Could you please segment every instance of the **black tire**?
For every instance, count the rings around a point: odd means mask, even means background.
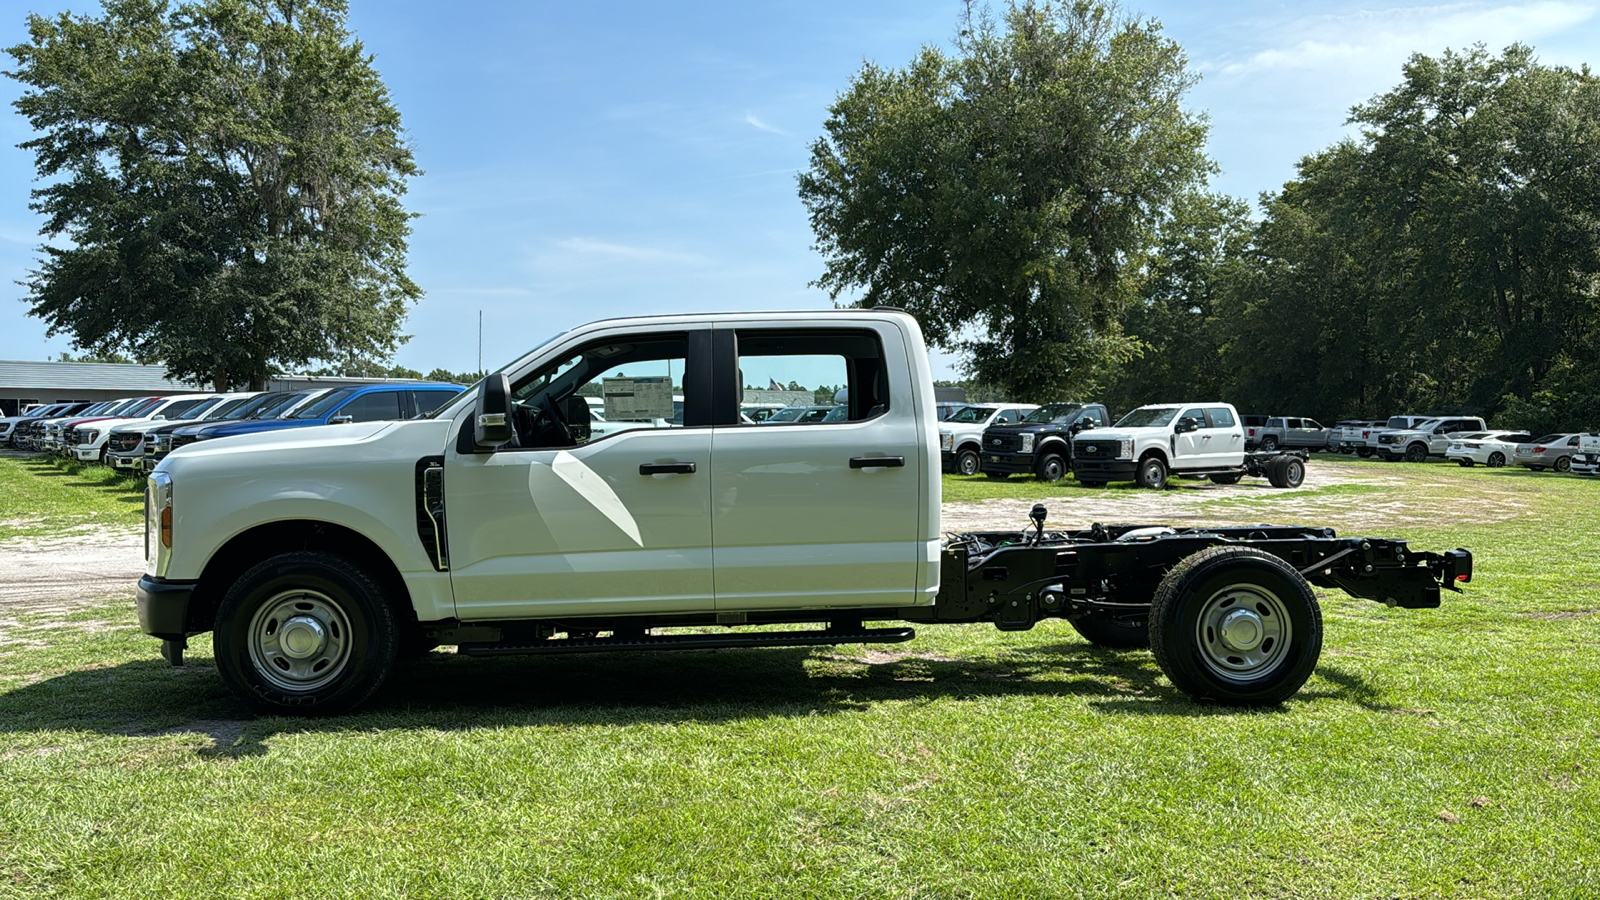
[[[1242,477],[1239,473],[1215,473],[1210,475],[1210,481],[1217,484],[1228,485],[1232,485],[1238,483]]]
[[[1266,467],[1266,473],[1270,484],[1276,488],[1297,488],[1303,483],[1305,472],[1304,462],[1297,457],[1284,455],[1276,457],[1269,461]]]
[[[1355,451],[1360,458],[1369,458],[1373,456],[1375,451],[1371,448],[1364,447],[1358,448]]]
[[[1069,470],[1065,457],[1058,453],[1048,453],[1039,460],[1035,468],[1035,473],[1038,480],[1046,482],[1056,482],[1065,477]]]
[[[1275,451],[1278,447],[1278,441],[1274,436],[1269,436],[1262,439],[1260,443],[1260,449],[1264,452],[1270,452]]]
[[[1158,587],[1152,605],[1149,632],[1154,659],[1174,685],[1197,700],[1244,706],[1275,705],[1295,694],[1313,672],[1320,655],[1323,634],[1320,609],[1310,585],[1291,565],[1264,551],[1249,547],[1219,546],[1194,553],[1169,571]]]
[[[1104,488],[1107,483],[1106,481],[1087,479],[1083,479],[1079,478],[1078,482],[1082,487],[1089,488]]]
[[[1474,461],[1470,459],[1462,458],[1457,460],[1460,467],[1465,468],[1470,468],[1474,466]]]
[[[1073,628],[1085,639],[1096,646],[1111,649],[1138,649],[1149,646],[1149,634],[1147,625],[1132,626],[1101,618],[1086,617],[1069,620]]]
[[[984,472],[984,474],[987,478],[995,480],[1003,480],[1009,478],[1011,473],[1003,472]]]
[[[1553,466],[1554,471],[1561,473],[1567,473],[1570,471],[1571,463],[1570,457],[1566,456],[1562,456],[1557,458]]]
[[[1408,446],[1405,451],[1404,456],[1405,461],[1412,463],[1420,463],[1426,461],[1428,454],[1428,449],[1426,445],[1419,443],[1413,443]]]
[[[213,648],[219,671],[228,687],[254,710],[268,714],[329,715],[349,711],[370,697],[392,672],[401,641],[400,626],[374,578],[350,561],[334,554],[300,551],[275,556],[247,571],[226,593],[219,608],[213,634]]]
[[[970,477],[978,474],[981,469],[981,461],[978,452],[967,447],[956,455],[955,466],[957,474]]]
[[[1169,474],[1168,468],[1164,460],[1156,455],[1150,455],[1140,461],[1136,474],[1136,481],[1139,487],[1157,490],[1165,489]]]
[[[1491,468],[1505,467],[1506,463],[1506,456],[1501,452],[1495,451],[1487,458],[1486,465]]]

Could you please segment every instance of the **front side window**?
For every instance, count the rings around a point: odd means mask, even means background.
[[[578,446],[632,430],[682,428],[688,409],[682,387],[688,362],[686,335],[669,333],[611,337],[583,346],[570,355],[517,380],[511,386],[512,411],[516,434],[515,447],[526,449],[549,449]],[[574,398],[582,398],[589,421],[587,438],[569,422]]]

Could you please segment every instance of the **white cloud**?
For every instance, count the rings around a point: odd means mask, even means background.
[[[650,262],[697,266],[705,264],[707,260],[699,255],[644,246],[638,246],[593,240],[586,238],[567,238],[555,242],[554,246],[562,250],[592,257],[641,262]]]
[[[1384,78],[1392,80],[1400,63],[1415,51],[1435,56],[1448,47],[1459,50],[1481,42],[1495,52],[1516,41],[1537,45],[1537,41],[1588,21],[1596,15],[1595,3],[1566,0],[1533,0],[1529,2],[1496,4],[1467,2],[1310,16],[1283,22],[1264,35],[1267,46],[1238,61],[1221,61],[1212,68],[1224,76],[1278,74],[1297,71],[1306,74],[1341,72],[1381,72]]]
[[[746,123],[761,131],[779,135],[787,136],[787,132],[763,121],[752,113],[747,113],[745,117]]]

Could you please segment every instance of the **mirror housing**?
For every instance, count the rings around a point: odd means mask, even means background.
[[[473,441],[476,452],[492,452],[510,441],[514,435],[509,398],[510,391],[508,378],[503,372],[487,376],[482,383],[475,406],[473,422]]]
[[[565,417],[568,431],[575,443],[586,443],[591,437],[592,432],[591,427],[592,416],[588,402],[584,396],[573,395],[567,398],[566,402]]]
[[[1070,428],[1071,433],[1075,434],[1095,428],[1095,422],[1091,419],[1083,418],[1072,424]]]
[[[329,420],[329,424],[337,425],[340,424],[349,424],[354,422],[353,415],[345,414],[333,416]]]
[[[1179,434],[1192,432],[1199,429],[1199,422],[1193,417],[1184,416],[1180,418],[1177,423],[1174,432]]]

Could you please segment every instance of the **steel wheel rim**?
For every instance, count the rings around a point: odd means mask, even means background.
[[[247,640],[251,661],[262,678],[274,687],[287,692],[301,693],[314,691],[336,681],[349,664],[351,655],[351,630],[348,617],[336,601],[321,592],[303,589],[280,592],[261,605],[250,621]]]
[[[961,474],[967,476],[976,475],[980,469],[979,460],[977,454],[969,450],[962,453],[959,459],[958,466]]]
[[[1203,603],[1197,622],[1195,639],[1201,661],[1213,675],[1230,682],[1246,682],[1273,672],[1286,661],[1293,636],[1293,630],[1286,605],[1274,592],[1255,584],[1234,584],[1219,589]]]
[[[1065,473],[1063,465],[1059,458],[1055,458],[1046,462],[1041,471],[1041,476],[1048,481],[1056,481],[1061,479]]]
[[[1159,474],[1158,463],[1152,461],[1144,464],[1141,469],[1141,483],[1146,487],[1152,488],[1156,486],[1159,480]]]

